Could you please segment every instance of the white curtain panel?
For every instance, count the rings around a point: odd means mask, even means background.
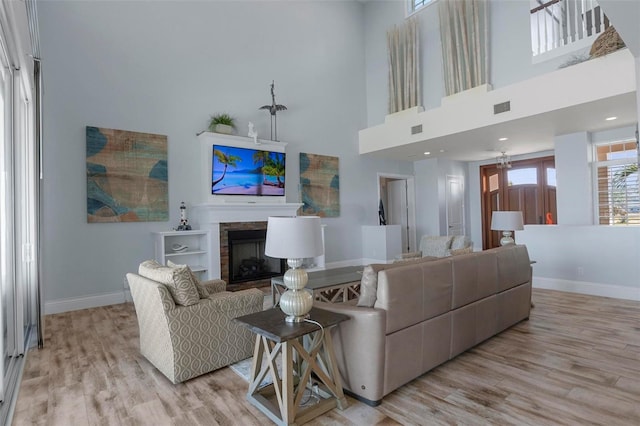
[[[410,17],[402,26],[395,26],[387,32],[388,57],[389,69],[389,113],[394,113],[412,107],[417,106],[420,98],[419,57],[419,34],[418,21]]]
[[[440,0],[439,5],[440,27],[443,57],[443,71],[446,97],[450,95],[484,84],[488,83],[488,0]]]

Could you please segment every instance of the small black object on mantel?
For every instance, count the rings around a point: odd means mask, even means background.
[[[192,226],[188,224],[188,221],[186,211],[186,206],[184,202],[181,202],[180,209],[180,224],[177,228],[178,231],[183,231],[192,230]]]
[[[286,106],[280,104],[276,104],[274,91],[275,83],[276,82],[272,81],[271,88],[272,105],[265,105],[259,108],[261,110],[268,110],[270,114],[271,118],[271,141],[278,141],[277,136],[277,111],[287,110]]]

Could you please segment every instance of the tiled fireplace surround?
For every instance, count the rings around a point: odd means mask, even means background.
[[[265,229],[269,216],[295,216],[301,204],[297,203],[270,203],[248,202],[242,203],[198,204],[194,206],[194,223],[198,228],[211,231],[211,278],[222,278],[229,283],[228,270],[229,256],[227,231],[232,230]],[[253,281],[230,286],[229,290],[235,290],[252,287],[268,286],[271,280],[267,280]]]

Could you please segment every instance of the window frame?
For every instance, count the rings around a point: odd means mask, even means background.
[[[440,0],[424,0],[423,4],[417,7],[415,6],[416,0],[405,0],[405,11],[406,19],[426,9],[433,4],[437,3]]]
[[[637,135],[634,142],[633,137],[610,141],[594,143],[592,146],[593,151],[592,172],[593,213],[594,217],[594,224],[600,226],[640,226],[640,221],[632,223],[615,223],[615,216],[610,213],[608,217],[608,223],[603,223],[601,219],[604,219],[608,216],[601,216],[600,207],[601,207],[598,170],[599,167],[635,165],[638,167],[640,166],[640,149],[638,146],[638,138]],[[635,142],[637,156],[635,162],[630,158],[624,158],[602,161],[598,160],[598,148],[604,146],[613,146],[623,144],[631,144]],[[609,198],[611,199],[612,182],[608,182],[608,190]],[[638,179],[639,183],[638,194],[640,197],[640,174]],[[635,173],[640,173],[640,170]]]

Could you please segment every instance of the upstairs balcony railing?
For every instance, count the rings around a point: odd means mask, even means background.
[[[610,26],[609,20],[595,0],[552,0],[545,3],[541,0],[537,0],[538,6],[531,9],[531,21],[532,51],[533,57],[551,53],[555,51],[558,55],[589,46],[597,36]]]

